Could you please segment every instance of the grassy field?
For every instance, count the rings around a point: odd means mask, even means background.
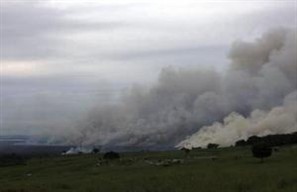
[[[232,148],[192,151],[186,159],[183,151],[161,152],[149,152],[129,153],[121,154],[121,160],[115,160],[103,165],[98,166],[98,160],[101,155],[88,155],[66,156],[35,158],[31,159],[24,165],[0,167],[0,192],[49,192],[71,191],[104,192],[205,192],[297,192],[297,147],[282,147],[278,152],[274,152],[272,156],[266,159],[264,163],[260,163],[259,159],[253,158],[249,148]],[[163,163],[173,159],[180,159],[179,163]]]

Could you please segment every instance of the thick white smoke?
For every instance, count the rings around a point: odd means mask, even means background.
[[[152,88],[135,87],[122,98],[121,104],[94,109],[87,118],[81,121],[74,133],[70,137],[72,142],[85,145],[93,144],[100,145],[111,145],[164,146],[174,146],[179,143],[181,144],[190,143],[195,146],[203,146],[210,142],[214,142],[223,145],[230,145],[239,139],[246,138],[251,135],[263,135],[271,133],[284,133],[296,131],[296,107],[296,98],[297,76],[296,43],[296,31],[280,29],[265,34],[254,42],[235,42],[230,52],[231,65],[227,73],[223,75],[211,70],[195,70],[166,68],[162,70],[158,81]],[[194,135],[183,141],[188,135]]]
[[[233,145],[235,141],[242,140],[240,139],[247,140],[251,136],[263,136],[271,134],[291,133],[297,131],[297,92],[295,91],[286,97],[282,106],[275,107],[268,112],[256,109],[251,113],[250,117],[246,118],[238,113],[232,113],[223,119],[223,123],[217,122],[210,126],[206,126],[202,127],[199,131],[177,145],[177,147],[181,147],[185,146],[192,147],[206,147],[210,143],[216,143],[222,146],[229,146]]]

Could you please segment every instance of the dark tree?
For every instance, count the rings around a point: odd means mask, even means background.
[[[246,141],[242,139],[243,140],[240,140],[236,141],[235,146],[243,146],[247,145]]]
[[[105,153],[103,157],[105,159],[114,160],[115,159],[119,159],[120,157],[119,153],[118,153],[111,151],[106,153]]]
[[[92,153],[96,154],[99,153],[99,149],[98,148],[94,148],[92,151]]]
[[[180,149],[185,152],[185,156],[187,157],[191,150],[191,149],[183,147],[183,148]]]
[[[254,157],[262,159],[261,160],[262,163],[263,161],[263,159],[268,157],[272,155],[272,148],[267,145],[268,144],[263,143],[259,143],[252,146],[252,152]]]
[[[262,138],[261,140],[261,137],[256,136],[252,136],[248,138],[247,143],[247,144],[252,146],[260,142],[261,142]]]
[[[209,149],[214,149],[218,148],[219,145],[218,144],[210,143],[207,145],[208,150]]]

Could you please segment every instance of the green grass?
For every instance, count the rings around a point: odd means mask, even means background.
[[[184,158],[184,153],[180,151],[164,152],[150,152],[128,153],[122,154],[122,161],[110,161],[108,165],[98,166],[97,165],[99,155],[61,156],[57,157],[35,158],[28,161],[27,165],[23,165],[4,167],[0,167],[0,192],[64,192],[68,191],[107,192],[207,192],[297,192],[297,147],[284,147],[270,157],[266,159],[264,163],[260,163],[259,159],[253,158],[249,148],[232,148],[192,151],[182,164],[178,164],[167,166],[160,166],[150,165],[145,162],[144,158],[156,162],[160,159]],[[215,156],[215,160],[210,159]]]

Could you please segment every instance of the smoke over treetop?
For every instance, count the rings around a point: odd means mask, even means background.
[[[237,113],[232,113],[223,119],[223,123],[216,122],[210,126],[206,126],[202,127],[199,131],[187,139],[178,144],[179,147],[183,146],[200,147],[206,147],[210,143],[218,143],[222,146],[228,146],[233,145],[235,141],[242,140],[242,139],[247,140],[251,136],[257,135],[258,136],[263,136],[271,134],[291,133],[297,131],[297,92],[295,91],[286,97],[282,106],[278,106],[273,108],[268,112],[263,111],[258,109],[254,110],[248,118],[246,118],[241,115]]]
[[[122,101],[118,104],[96,108],[83,120],[79,123],[78,127],[69,138],[74,142],[85,145],[93,144],[108,145],[166,146],[172,146],[189,142],[195,145],[204,145],[208,142],[216,142],[223,145],[229,145],[239,138],[245,138],[249,135],[264,135],[272,132],[281,133],[296,131],[296,112],[290,108],[292,102],[296,101],[295,93],[297,84],[297,77],[296,43],[295,30],[286,30],[282,29],[269,32],[253,43],[239,42],[234,43],[230,53],[231,67],[224,76],[213,70],[197,70],[165,68],[161,71],[158,82],[154,86],[147,88],[136,86],[129,92],[122,97]],[[184,142],[180,143],[185,137],[196,133]],[[272,117],[274,123],[269,123]],[[221,121],[225,123],[215,123]],[[251,115],[246,119],[245,117]]]

